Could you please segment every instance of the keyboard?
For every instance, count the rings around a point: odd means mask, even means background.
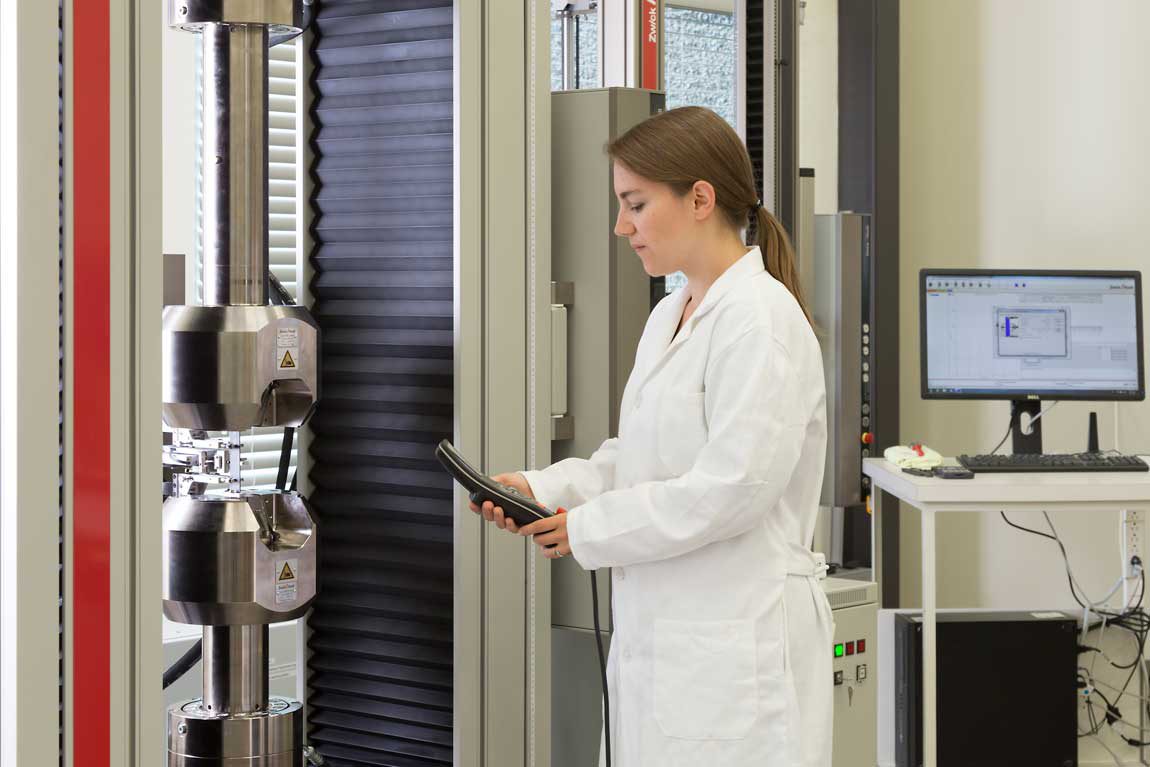
[[[979,473],[1036,472],[1092,472],[1145,471],[1150,470],[1150,466],[1138,456],[1103,453],[1077,453],[1073,454],[1021,454],[999,455],[960,455],[957,460],[972,472]]]

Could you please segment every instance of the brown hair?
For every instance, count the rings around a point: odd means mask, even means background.
[[[789,290],[812,325],[813,321],[801,291],[793,248],[785,230],[775,217],[761,205],[755,186],[752,164],[744,144],[726,121],[707,108],[691,106],[677,108],[656,115],[638,124],[608,144],[607,154],[641,177],[670,186],[676,194],[686,195],[699,180],[709,182],[716,191],[716,206],[730,225],[738,232],[750,219],[754,226],[756,244],[761,248],[765,269]]]

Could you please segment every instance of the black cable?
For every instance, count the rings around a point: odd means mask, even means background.
[[[284,431],[276,486],[278,490],[283,491],[287,487],[288,481],[288,473],[290,466],[292,449],[294,437],[294,427],[285,427]]]
[[[1130,746],[1139,748],[1150,745],[1150,741],[1143,741],[1139,739],[1129,737],[1114,729],[1114,725],[1122,720],[1121,710],[1114,704],[1099,689],[1095,688],[1091,690],[1091,695],[1098,695],[1105,704],[1105,724],[1109,725],[1116,735]],[[1092,707],[1088,698],[1087,705],[1092,726],[1090,735],[1096,735],[1101,729],[1103,722],[1097,722]],[[1138,726],[1140,736],[1145,731],[1144,727]],[[1125,723],[1130,727],[1130,723]]]
[[[295,305],[295,300],[275,275],[269,270],[268,276],[270,291],[269,297],[271,305],[281,305],[288,306]]]
[[[1147,638],[1150,633],[1150,617],[1141,608],[1146,589],[1145,569],[1140,569],[1139,589],[1137,598],[1120,612],[1090,608],[1096,613],[1105,617],[1097,626],[1083,626],[1089,632],[1103,625],[1108,624],[1130,631],[1138,642],[1138,652],[1132,664],[1119,664],[1109,661],[1111,666],[1121,669],[1131,669],[1116,699],[1120,700],[1125,695],[1144,655]],[[1058,544],[1065,564],[1070,592],[1080,607],[1087,608],[1079,596],[1070,573],[1068,554],[1049,517],[1045,515],[1047,523],[1051,529],[1050,534],[1022,526],[1010,521],[1003,510],[999,514],[1009,526],[1019,530],[1053,540]],[[1087,711],[1091,726],[1088,735],[1096,735],[1105,723],[1113,727],[1115,721],[1121,718],[1120,711],[1095,687],[1090,694],[1097,694],[1106,704],[1106,722],[1098,722],[1088,698]],[[1140,740],[1130,739],[1120,733],[1116,733],[1130,745],[1139,747],[1144,745]],[[1100,652],[1098,648],[1079,646],[1079,652],[1093,651]],[[1150,714],[1150,704],[1142,700],[1148,714]]]
[[[1090,703],[1089,698],[1086,699],[1088,720],[1090,724],[1090,729],[1087,735],[1096,735],[1101,730],[1101,726],[1097,721],[1095,717],[1094,708]]]
[[[1112,725],[1114,721],[1121,718],[1121,713],[1101,691],[1096,688],[1092,690],[1092,694],[1098,695],[1106,705],[1106,722]]]
[[[163,673],[163,688],[165,690],[187,673],[202,657],[202,639],[199,639],[169,668]]]
[[[1070,591],[1077,604],[1085,610],[1086,606],[1078,595],[1071,577],[1068,559],[1065,549],[1059,538],[1054,535],[1022,526],[1012,522],[1008,519],[1004,511],[1000,511],[1001,518],[1010,526],[1019,530],[1053,540],[1059,545],[1066,565],[1066,572]]]
[[[1131,606],[1128,606],[1126,612],[1144,617],[1150,618],[1140,611],[1145,595],[1145,570],[1142,566],[1141,561],[1138,557],[1133,557],[1131,561],[1139,567],[1140,585],[1138,597]],[[1144,625],[1144,630],[1150,630],[1150,625]]]
[[[1130,664],[1119,664],[1109,661],[1112,667],[1123,669],[1129,668],[1130,672],[1119,691],[1115,700],[1120,700],[1127,692],[1145,652],[1145,646],[1150,630],[1150,617],[1141,608],[1141,603],[1145,593],[1145,573],[1143,569],[1140,573],[1140,585],[1137,599],[1132,606],[1120,613],[1106,613],[1113,618],[1107,623],[1131,632],[1139,645],[1135,661]],[[1122,717],[1117,707],[1110,702],[1102,692],[1094,690],[1107,704],[1107,722],[1113,726],[1113,720]],[[1138,744],[1119,733],[1117,734],[1133,746]],[[1150,706],[1143,700],[1142,705],[1146,706],[1146,711],[1150,714]],[[1145,732],[1144,728],[1139,728],[1140,733]],[[1098,729],[1102,728],[1100,723]]]
[[[1012,522],[1007,518],[1004,511],[999,511],[1004,521],[1010,526],[1020,530],[1047,538],[1051,540],[1058,540],[1054,535],[1022,526]]]
[[[1046,516],[1047,522],[1051,529],[1052,534],[1051,536],[1059,547],[1063,558],[1069,587],[1073,597],[1078,604],[1086,610],[1086,606],[1082,600],[1078,597],[1072,576],[1067,552],[1064,545],[1054,529],[1053,525],[1048,516]],[[1089,601],[1087,596],[1083,593],[1083,597]]]
[[[609,693],[605,659],[600,629],[596,573],[593,569],[590,573],[591,577],[592,591],[593,617],[601,675],[602,688],[604,707],[604,722],[606,767],[611,767],[611,747]]]
[[[1016,424],[1016,420],[1020,422],[1021,416],[1021,411],[1016,411],[1012,408],[1007,430],[1000,442],[988,454],[994,456],[1010,436]],[[1057,401],[1052,403],[1038,414],[1031,422],[1031,424],[1040,419],[1045,413],[1059,403]]]
[[[1111,610],[1097,609],[1091,610],[1103,618],[1085,627],[1087,632],[1093,631],[1105,625],[1112,625],[1127,629],[1138,635],[1142,632],[1150,632],[1150,616],[1140,608],[1145,594],[1145,573],[1140,570],[1140,585],[1137,599],[1133,601],[1133,606],[1124,608],[1122,612],[1115,612]]]
[[[1123,615],[1114,621],[1112,624],[1132,632],[1138,642],[1138,652],[1134,662],[1128,666],[1120,666],[1111,661],[1111,665],[1121,669],[1130,668],[1130,671],[1118,695],[1118,700],[1125,694],[1134,676],[1138,672],[1140,663],[1144,655],[1148,631],[1144,621],[1138,621],[1134,623],[1140,624],[1137,628],[1130,625],[1129,616]],[[1144,593],[1145,585],[1145,575],[1143,570],[1141,577],[1142,588],[1140,593]],[[1138,615],[1145,618],[1144,614],[1139,610]]]
[[[1130,669],[1132,675],[1136,670],[1137,664],[1143,660],[1141,653],[1140,651],[1139,654],[1130,663],[1122,664],[1117,663],[1112,660],[1108,661],[1112,667],[1119,670],[1125,670]],[[1140,634],[1136,633],[1136,637],[1140,637]],[[1130,629],[1122,626],[1128,630]],[[1127,684],[1130,683],[1128,679]]]
[[[1052,539],[1058,544],[1063,558],[1071,594],[1080,607],[1088,609],[1079,596],[1073,580],[1067,552],[1048,515],[1044,510],[1043,514],[1051,531],[1051,535],[1017,525],[1011,522],[1006,518],[1005,513],[1000,511],[1003,518],[1009,525],[1018,529]],[[1140,608],[1145,592],[1145,576],[1144,571],[1140,570],[1141,577],[1139,594],[1134,607],[1126,608],[1120,613],[1102,609],[1090,608],[1093,612],[1116,620],[1110,622],[1115,625],[1134,631],[1130,626],[1124,625],[1118,620],[1132,617],[1146,617]],[[1088,596],[1083,592],[1082,597],[1089,601]],[[1135,631],[1136,638],[1139,633]]]
[[[1015,412],[1012,409],[1006,433],[999,443],[989,453],[989,455],[994,455],[1002,446],[1012,433],[1014,427],[1016,416]]]

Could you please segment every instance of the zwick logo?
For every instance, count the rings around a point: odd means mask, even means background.
[[[646,0],[648,7],[647,15],[648,19],[648,43],[657,44],[658,38],[658,0]]]

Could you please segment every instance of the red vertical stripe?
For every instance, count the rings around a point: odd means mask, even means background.
[[[72,440],[73,450],[73,584],[72,617],[74,703],[71,716],[76,767],[110,767],[110,316],[110,0],[72,0],[73,63],[72,78],[73,173],[74,265],[72,284],[73,384]]]
[[[658,0],[643,0],[641,28],[642,32],[641,59],[641,87],[645,89],[654,90],[658,89],[660,68],[659,53],[659,39],[662,20],[659,14],[659,5]]]

